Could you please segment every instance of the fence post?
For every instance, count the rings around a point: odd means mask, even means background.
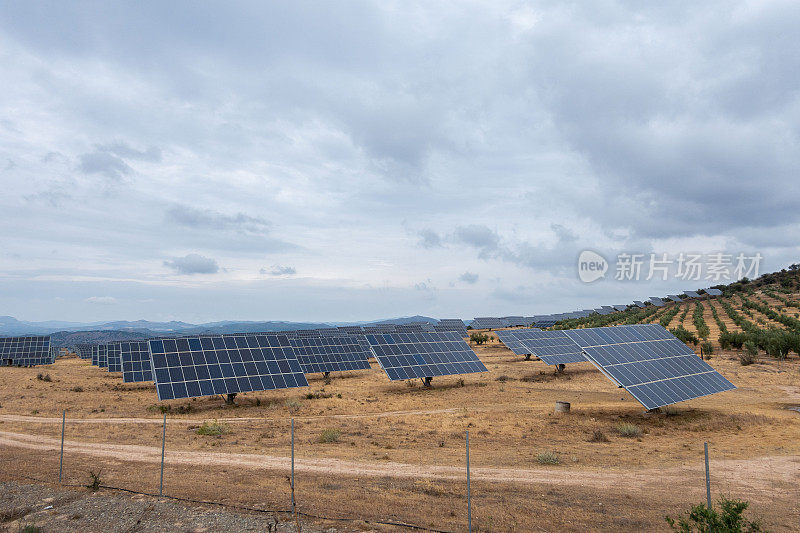
[[[469,432],[470,431],[466,430],[466,453],[467,475],[467,482],[468,518],[468,529],[469,533],[471,533],[472,529],[471,524],[471,498],[470,475],[469,445]]]
[[[166,422],[166,413],[164,413],[162,435],[162,445],[161,464],[160,477],[159,496],[163,496],[163,487],[164,471],[165,449]]]
[[[704,443],[705,461],[706,490],[707,500],[707,504],[709,511],[712,505],[711,498],[710,470],[709,469],[709,459],[708,446],[707,442]]]
[[[60,451],[59,470],[59,474],[58,481],[60,485],[62,481],[63,465],[64,443],[65,433],[65,415],[66,411],[64,410],[62,413],[62,421],[61,444]]]
[[[292,417],[291,422],[291,497],[292,513],[296,514],[295,487],[295,472],[294,474],[295,466],[294,439],[294,420]]]

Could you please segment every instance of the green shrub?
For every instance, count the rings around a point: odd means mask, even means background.
[[[680,340],[686,344],[690,343],[690,342],[696,346],[698,344],[699,340],[696,335],[692,333],[686,329],[682,326],[677,327],[669,331],[674,335]]]
[[[554,465],[560,464],[560,458],[558,454],[552,451],[541,451],[537,456],[537,462],[541,464]]]
[[[96,473],[93,471],[89,471],[90,481],[86,487],[92,491],[98,491],[102,483],[100,478],[101,470]]]
[[[320,443],[334,443],[339,441],[341,435],[341,431],[336,428],[329,428],[324,430],[320,435],[319,440]]]
[[[694,505],[684,516],[679,517],[677,521],[669,516],[665,517],[672,530],[687,533],[697,532],[702,533],[755,533],[763,531],[759,522],[746,519],[743,515],[749,505],[747,501],[731,500],[724,497],[719,500],[720,513],[713,508],[707,508],[705,504]]]
[[[758,348],[755,342],[751,341],[748,341],[744,343],[744,347],[747,354],[751,356],[757,356],[758,354]]]
[[[701,345],[702,352],[707,356],[713,355],[713,346],[711,342],[709,341],[704,341]]]
[[[212,436],[220,436],[229,432],[228,426],[215,420],[213,422],[209,421],[204,422],[197,430],[196,433],[199,435]]]
[[[481,345],[489,341],[489,335],[482,333],[470,333],[470,342],[474,342],[477,345]]]
[[[637,425],[630,423],[621,423],[615,428],[620,436],[628,438],[636,438],[642,436],[642,430]]]

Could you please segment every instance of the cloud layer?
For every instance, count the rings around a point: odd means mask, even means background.
[[[445,4],[393,3],[180,4],[145,1],[109,8],[61,2],[5,2],[0,10],[0,177],[4,226],[0,236],[0,282],[24,292],[0,292],[2,312],[28,319],[260,319],[345,320],[414,314],[457,316],[530,314],[617,303],[683,287],[604,282],[587,287],[578,283],[574,264],[581,249],[592,249],[611,257],[620,252],[761,251],[765,269],[777,269],[797,260],[800,190],[800,38],[795,28],[800,9],[796,2],[678,4],[561,2]],[[94,298],[114,298],[115,306],[100,306]],[[242,293],[261,303],[244,307]],[[215,306],[196,305],[211,297]]]

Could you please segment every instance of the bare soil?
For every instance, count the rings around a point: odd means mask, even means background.
[[[743,368],[731,352],[716,355],[710,362],[739,389],[686,402],[660,413],[648,413],[623,390],[615,388],[589,363],[570,365],[562,375],[539,361],[526,361],[507,350],[495,339],[475,349],[490,373],[436,379],[431,391],[407,382],[390,382],[375,363],[372,370],[334,375],[330,382],[312,374],[309,388],[239,395],[236,408],[227,407],[219,397],[158,403],[152,384],[123,384],[120,378],[72,357],[45,368],[0,368],[0,482],[25,484],[28,476],[48,484],[57,481],[62,409],[67,411],[64,469],[65,483],[86,485],[92,470],[108,485],[148,493],[158,492],[163,411],[167,411],[165,494],[269,510],[288,510],[290,499],[290,418],[295,418],[296,497],[300,511],[329,518],[347,518],[346,528],[376,530],[375,521],[399,521],[447,531],[463,531],[466,518],[465,432],[469,429],[474,527],[484,531],[664,531],[666,514],[675,515],[704,500],[703,442],[710,443],[713,493],[751,501],[749,512],[774,532],[800,529],[800,414],[790,408],[800,405],[800,363],[795,356],[779,364],[769,359]],[[216,419],[225,430],[218,436],[198,435],[199,425]],[[640,438],[624,438],[616,430],[622,422],[635,424],[643,431]],[[570,414],[555,414],[553,405],[558,399],[572,403]],[[560,464],[540,465],[539,454],[554,451]],[[327,429],[339,430],[338,441],[323,443],[319,437]],[[591,442],[595,432],[603,432],[608,442]],[[51,383],[36,379],[43,372],[51,375]],[[89,523],[81,525],[85,531],[99,530]]]

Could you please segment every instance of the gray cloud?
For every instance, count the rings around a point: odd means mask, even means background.
[[[123,159],[113,154],[102,151],[96,151],[80,155],[80,170],[87,174],[100,174],[114,180],[120,180],[124,177],[131,174],[133,170]]]
[[[458,279],[463,282],[470,284],[474,284],[478,281],[479,277],[479,275],[474,273],[466,272],[464,272],[464,273],[460,275]]]
[[[120,141],[96,147],[99,152],[105,152],[113,154],[121,158],[128,159],[132,159],[150,162],[160,162],[162,159],[162,153],[160,148],[152,146],[143,151],[134,149],[125,143]]]
[[[184,205],[175,205],[167,211],[167,219],[179,225],[192,228],[223,230],[238,230],[259,233],[268,231],[271,225],[269,221],[262,218],[249,216],[242,213],[238,213],[234,215],[226,215],[212,210],[196,208]]]
[[[440,236],[434,230],[430,229],[425,229],[418,232],[419,240],[418,245],[424,248],[436,248],[442,246],[442,240]]]
[[[460,226],[455,229],[454,236],[456,241],[473,247],[478,249],[485,253],[491,252],[497,249],[500,241],[498,234],[487,226],[478,224],[473,224],[466,226]]]
[[[292,275],[296,274],[296,268],[289,266],[273,265],[268,269],[264,268],[260,269],[260,274],[264,275],[267,274],[273,276],[285,276]]]
[[[163,264],[180,274],[213,274],[219,272],[219,267],[215,259],[202,256],[198,254],[189,254],[183,257],[177,257],[170,260],[166,260]]]

